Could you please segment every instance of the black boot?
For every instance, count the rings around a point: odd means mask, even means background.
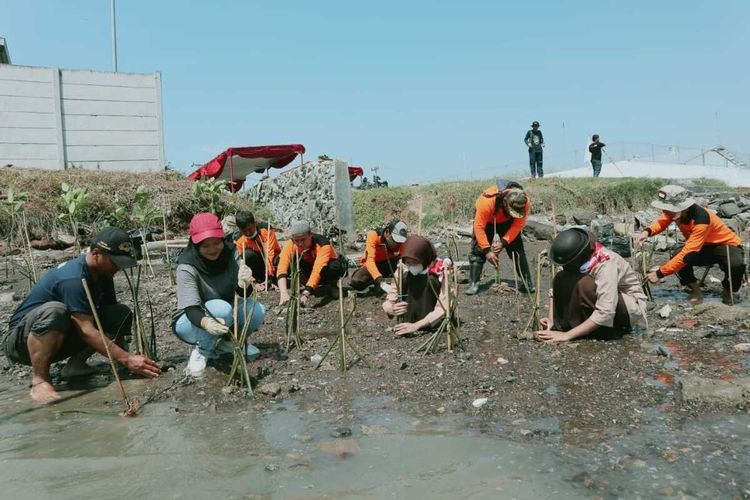
[[[469,286],[465,292],[466,295],[476,295],[479,291],[479,284],[481,277],[484,264],[483,262],[470,262],[470,281]]]

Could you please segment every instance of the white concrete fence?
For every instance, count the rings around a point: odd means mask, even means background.
[[[140,74],[85,71],[0,64],[0,167],[7,165],[48,169],[62,169],[69,166],[97,169],[139,172],[164,170],[164,153],[161,84],[161,73]]]

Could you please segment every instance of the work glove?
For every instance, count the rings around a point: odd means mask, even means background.
[[[244,264],[239,267],[238,276],[238,287],[241,288],[246,289],[251,287],[254,280],[253,278],[252,271],[250,267]]]
[[[201,323],[201,327],[209,333],[209,334],[217,336],[228,334],[230,330],[226,325],[224,319],[218,318],[204,317]]]
[[[396,287],[387,283],[381,280],[379,286],[381,290],[383,290],[386,294],[395,293],[396,291]]]

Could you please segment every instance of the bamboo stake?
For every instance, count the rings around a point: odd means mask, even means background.
[[[734,303],[734,295],[732,278],[731,269],[731,261],[730,250],[728,245],[726,245],[727,265],[727,273],[729,284],[730,299],[730,303],[733,307]]]
[[[265,261],[265,271],[264,290],[268,291],[269,271],[269,266],[272,264],[269,261],[269,253],[270,227],[270,221],[267,221],[267,231],[265,245],[265,253],[264,257]]]
[[[94,319],[111,366],[112,371],[121,393],[125,407],[124,412],[120,415],[125,416],[135,416],[138,409],[138,404],[137,399],[131,402],[128,397],[124,387],[119,377],[116,366],[109,349],[108,340],[106,337],[89,288],[86,280],[84,277],[81,281],[85,291]]]
[[[152,266],[147,244],[146,241],[146,233],[142,230],[140,232],[142,239],[142,243],[141,245],[142,251],[145,256],[148,268],[149,268],[151,278],[155,278],[155,274]],[[166,247],[166,240],[165,245]]]

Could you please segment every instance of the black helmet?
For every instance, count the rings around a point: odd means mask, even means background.
[[[532,126],[532,127],[536,126],[538,127],[540,125],[538,121],[533,121]]]
[[[587,230],[579,228],[570,228],[559,233],[552,243],[549,254],[550,259],[558,265],[563,266],[572,263],[582,256],[585,251],[590,247],[590,237]]]

